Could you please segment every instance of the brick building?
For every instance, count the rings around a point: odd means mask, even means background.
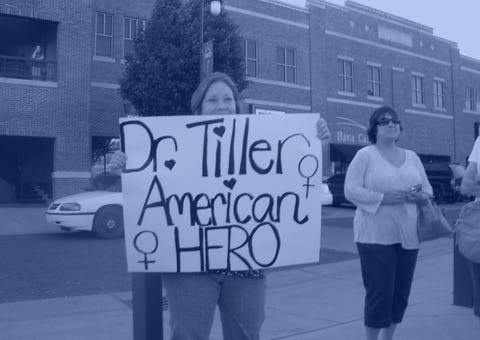
[[[243,37],[248,40],[247,46],[256,46],[257,64],[249,87],[246,92],[246,102],[253,105],[252,112],[264,109],[287,112],[307,111],[320,112],[326,119],[333,133],[333,137],[324,160],[326,173],[345,169],[357,149],[367,144],[366,128],[371,112],[380,105],[392,105],[401,116],[404,129],[400,144],[417,152],[427,162],[459,162],[464,163],[477,133],[480,110],[480,61],[461,55],[456,43],[434,35],[432,28],[349,1],[342,6],[316,0],[307,1],[307,8],[298,8],[272,1],[239,0],[227,2],[227,9],[240,26]],[[292,55],[294,79],[282,79],[282,74],[274,72],[282,60],[277,57],[278,50],[286,47]],[[255,98],[261,92],[262,98]]]
[[[148,18],[152,8],[152,1],[100,0],[85,0],[79,1],[59,0],[26,1],[22,0],[0,0],[0,31],[13,33],[0,36],[0,162],[0,203],[37,201],[42,198],[58,197],[83,190],[89,182],[91,175],[91,145],[94,138],[103,136],[118,137],[118,119],[124,112],[123,104],[118,93],[118,80],[123,69],[122,61],[125,49],[131,48],[133,26]],[[41,48],[41,54],[39,58],[32,55],[37,45]]]
[[[245,42],[246,69],[250,85],[243,93],[248,113],[320,112],[332,130],[333,138],[324,155],[324,170],[326,174],[345,168],[356,150],[367,143],[365,128],[369,117],[374,108],[384,104],[393,106],[401,116],[404,129],[400,144],[420,154],[425,161],[465,163],[480,123],[480,60],[461,55],[457,43],[435,36],[432,28],[349,1],[343,7],[319,0],[308,0],[304,9],[272,0],[224,0],[224,9],[238,25]],[[122,73],[124,56],[131,50],[136,28],[144,26],[150,15],[154,0],[84,0],[80,1],[58,0],[27,1],[23,0],[0,0],[0,30],[16,34],[0,36],[0,202],[26,202],[28,190],[51,197],[57,197],[82,190],[88,183],[92,170],[92,144],[99,140],[118,136],[118,118],[130,110],[120,99],[118,80]],[[41,53],[33,53],[39,45]]]

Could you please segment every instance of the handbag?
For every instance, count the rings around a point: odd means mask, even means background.
[[[473,262],[480,263],[480,201],[475,201],[466,204],[461,210],[455,225],[456,229],[455,228],[456,243],[460,252],[464,257]]]
[[[419,241],[423,242],[436,239],[443,237],[452,235],[453,231],[442,210],[437,205],[437,204],[430,199],[426,199],[419,207],[417,226],[417,230]]]

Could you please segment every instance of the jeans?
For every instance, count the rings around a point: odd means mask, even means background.
[[[364,316],[364,320],[365,326],[373,328],[384,328],[388,327],[393,323],[401,323],[407,306],[418,253],[418,249],[408,250],[402,248],[400,244],[385,245],[375,244],[357,243],[357,247],[360,257],[363,281],[366,289]]]
[[[222,324],[223,336],[225,340],[258,340],[261,327],[265,318],[264,308],[265,304],[265,278],[235,277],[219,274],[196,273],[162,274],[163,284],[166,290],[170,313],[171,340],[208,340],[211,329],[216,306],[219,306]]]

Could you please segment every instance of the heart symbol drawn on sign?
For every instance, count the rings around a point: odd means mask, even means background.
[[[223,136],[225,132],[225,127],[223,126],[219,126],[221,127],[216,127],[213,129],[214,133],[221,137]]]
[[[223,184],[231,190],[233,189],[236,184],[236,179],[234,178],[229,179],[231,180],[225,180],[224,179]]]
[[[165,168],[166,166],[169,170],[173,170],[171,169],[175,166],[176,162],[175,160],[171,159],[172,160],[168,160],[164,162]]]

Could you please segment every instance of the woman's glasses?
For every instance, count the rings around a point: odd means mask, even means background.
[[[393,118],[382,118],[377,121],[379,126],[385,126],[389,124],[391,122],[396,125],[398,125],[400,124],[400,120]]]

